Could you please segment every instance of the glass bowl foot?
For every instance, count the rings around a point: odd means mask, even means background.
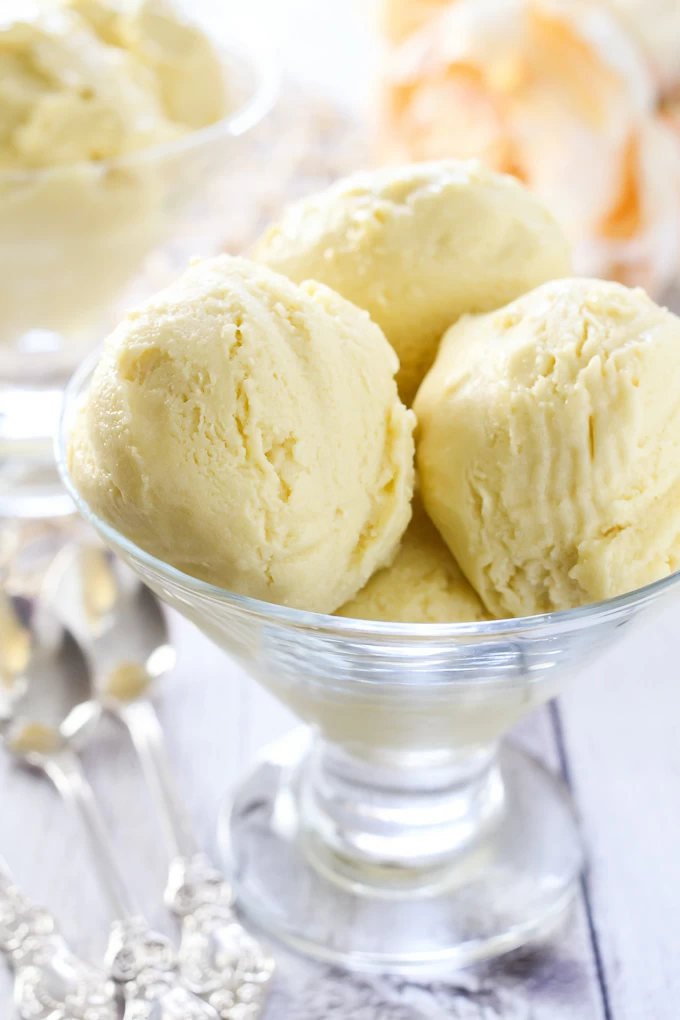
[[[407,873],[392,869],[390,881],[385,881],[385,871],[359,862],[354,870],[332,850],[319,854],[306,826],[304,800],[305,774],[313,765],[309,731],[295,731],[270,747],[236,792],[220,823],[220,844],[241,907],[262,929],[304,953],[352,969],[409,973],[453,968],[500,955],[548,934],[558,924],[577,891],[582,861],[582,848],[569,795],[559,780],[529,755],[510,743],[502,746],[495,766],[503,791],[501,808],[480,827],[476,838],[466,840],[447,860]]]

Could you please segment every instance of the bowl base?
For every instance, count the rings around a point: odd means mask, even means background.
[[[499,762],[505,790],[505,805],[496,822],[435,873],[424,871],[420,885],[411,874],[408,886],[373,884],[367,871],[366,881],[349,881],[340,861],[335,869],[331,857],[316,858],[302,838],[296,794],[309,749],[309,732],[297,730],[271,746],[239,788],[223,814],[220,829],[221,850],[230,873],[241,910],[268,933],[304,953],[350,969],[402,973],[450,969],[506,953],[550,933],[558,924],[576,894],[583,859],[580,839],[570,798],[562,783],[525,752],[510,744],[501,747]]]
[[[53,444],[57,430],[63,390],[57,387],[32,388],[19,386],[1,386],[0,391],[0,518],[49,518],[74,513],[74,505],[61,483],[55,463]]]

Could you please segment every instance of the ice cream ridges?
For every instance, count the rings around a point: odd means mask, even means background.
[[[360,592],[337,611],[336,615],[359,619],[413,623],[441,623],[482,621],[491,618],[473,588],[468,582],[416,496],[413,503],[413,517],[403,537],[399,550],[390,565],[376,572]]]
[[[563,235],[545,208],[510,177],[491,172],[476,162],[446,161],[359,173],[289,207],[254,248],[254,257],[297,282],[312,278],[324,282],[370,314],[382,329],[401,360],[397,379],[402,399],[409,404],[432,361],[442,334],[462,313],[496,308],[542,282],[571,273],[570,254]]]
[[[127,6],[101,0],[65,0],[59,5],[43,0],[31,0],[3,10],[0,25],[0,168],[43,168],[79,162],[109,160],[169,140],[220,118],[227,110],[226,84],[218,56],[201,31],[183,23],[179,14],[163,0],[142,0]],[[170,77],[174,83],[172,90],[166,82]],[[181,87],[182,100],[174,94]]]
[[[163,109],[170,120],[186,129],[196,130],[209,125],[224,117],[228,110],[228,83],[222,58],[207,35],[183,13],[181,7],[168,0],[61,0],[65,5],[78,12],[106,45],[115,47],[128,54],[136,63],[150,72]]]
[[[638,588],[680,569],[680,319],[652,302],[644,292],[603,281],[576,279],[548,283],[496,312],[463,319],[444,336],[436,363],[420,389],[415,406],[418,422],[418,464],[424,504],[471,583],[495,617],[520,616],[571,608]]]
[[[69,461],[74,481],[96,513],[150,553],[203,580],[240,593],[295,607],[331,612],[358,592],[374,571],[390,562],[409,520],[413,481],[413,415],[399,402],[394,376],[398,360],[378,327],[363,312],[323,285],[312,282],[299,286],[262,266],[227,255],[193,264],[175,284],[131,313],[108,341],[72,439]]]
[[[260,262],[227,257],[195,263],[171,288],[132,311],[109,339],[71,436],[69,460],[73,480],[93,512],[157,558],[221,588],[284,605],[346,617],[413,623],[467,622],[551,612],[615,597],[680,568],[680,320],[639,290],[597,280],[566,277],[532,286],[526,267],[567,261],[565,243],[548,217],[517,183],[476,167],[448,162],[353,178],[293,209],[256,250],[269,261],[296,259],[295,267],[316,265],[322,237],[331,238],[328,261],[334,273],[343,235],[363,257],[353,271],[365,295],[382,294],[380,307],[391,323],[423,306],[423,292],[451,311],[452,321],[441,340],[425,329],[411,338],[415,361],[424,364],[439,349],[414,401],[418,495],[413,506],[413,415],[399,399],[394,378],[398,359],[380,328],[364,310],[319,281],[296,282]],[[491,277],[522,296],[479,313],[480,289]],[[485,266],[481,251],[495,251],[497,261]],[[479,210],[487,217],[480,247]]]

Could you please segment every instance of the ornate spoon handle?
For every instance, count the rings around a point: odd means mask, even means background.
[[[143,698],[117,707],[116,711],[127,727],[139,756],[148,784],[154,795],[165,824],[167,842],[172,857],[165,897],[167,905],[180,921],[183,932],[178,964],[186,986],[213,1006],[224,1020],[255,1020],[262,1010],[274,968],[274,961],[242,927],[232,911],[232,891],[222,875],[197,848],[187,814],[181,801],[165,752],[162,730],[152,703]]]
[[[142,919],[135,918],[114,923],[107,952],[108,971],[122,989],[125,1005],[124,1020],[217,1020],[217,1014],[211,1006],[198,997],[182,983],[178,973],[178,960],[176,951],[168,939],[151,931]]]
[[[0,865],[0,948],[14,968],[14,1005],[21,1020],[115,1020],[118,1016],[113,983],[100,971],[74,955],[59,932],[54,917],[46,910],[33,904],[14,884],[4,866]]]
[[[182,935],[179,957],[180,970],[187,987],[211,1004],[223,1020],[256,1020],[264,1006],[275,965],[273,960],[256,940],[245,931],[233,913],[231,907],[232,896],[230,888],[221,875],[202,853],[189,858],[177,857],[171,863],[165,897],[167,906],[180,920]]]
[[[125,1020],[218,1020],[215,1011],[189,989],[180,975],[176,951],[168,939],[152,931],[138,913],[128,893],[111,849],[93,792],[76,755],[64,748],[45,761],[43,767],[65,799],[77,809],[89,838],[99,869],[102,885],[108,896],[114,915],[121,919],[113,924],[107,955],[108,970],[113,980],[121,986],[126,1005]]]

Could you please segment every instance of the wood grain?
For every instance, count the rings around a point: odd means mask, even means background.
[[[652,624],[621,643],[601,666],[584,674],[563,699],[561,712],[564,744],[589,852],[590,864],[587,882],[611,1015],[618,1020],[675,1020],[680,1014],[680,715],[680,686],[678,682],[677,649],[679,631],[678,605],[668,607]]]

